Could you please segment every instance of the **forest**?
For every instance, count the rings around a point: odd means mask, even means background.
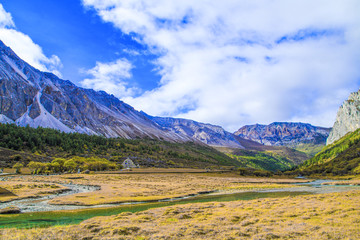
[[[118,164],[122,162],[125,158],[130,157],[139,165],[147,167],[190,167],[201,168],[227,166],[237,166],[241,164],[234,159],[204,144],[198,144],[191,142],[177,143],[151,139],[140,139],[106,138],[102,136],[75,133],[65,133],[57,130],[46,128],[42,128],[20,127],[13,124],[0,124],[0,148],[6,149],[10,149],[19,154],[14,154],[9,157],[13,164],[20,162],[25,166],[36,158],[37,163],[42,157],[44,162],[50,162],[57,158],[70,159],[77,157],[82,157],[90,160],[93,159],[104,159]],[[21,153],[31,153],[30,157],[24,157]]]

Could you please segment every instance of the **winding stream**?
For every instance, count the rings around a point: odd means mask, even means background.
[[[1,203],[0,208],[13,205],[21,208],[23,213],[12,215],[0,215],[0,228],[7,228],[14,227],[21,228],[57,225],[76,224],[84,220],[97,216],[107,216],[121,213],[122,212],[134,212],[143,211],[151,208],[162,207],[180,204],[203,202],[218,202],[242,200],[250,200],[260,198],[275,198],[311,194],[337,192],[355,190],[359,190],[360,186],[350,186],[320,185],[325,182],[335,182],[332,180],[318,180],[308,183],[295,184],[301,186],[294,188],[271,189],[249,192],[245,192],[226,194],[221,194],[221,192],[191,196],[181,198],[162,200],[156,202],[130,203],[114,204],[91,206],[57,205],[51,205],[47,203],[51,198],[83,192],[97,191],[96,187],[70,184],[64,185],[72,190],[67,192],[34,199],[28,199],[18,200],[6,203]]]
[[[52,205],[47,202],[50,200],[58,197],[65,196],[80,193],[93,192],[101,189],[96,186],[91,186],[72,184],[59,184],[69,189],[69,191],[65,191],[61,193],[48,195],[46,196],[34,198],[29,198],[2,203],[0,203],[0,209],[11,206],[16,206],[20,208],[23,213],[28,212],[52,211],[61,210],[71,210],[85,208],[89,208],[85,206],[67,205]]]

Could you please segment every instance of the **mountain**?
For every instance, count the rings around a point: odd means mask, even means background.
[[[108,94],[103,91],[95,91],[78,87],[69,81],[60,79],[53,74],[37,70],[18,57],[10,48],[6,46],[0,40],[0,122],[5,123],[15,123],[21,126],[39,127],[38,126],[57,129],[66,132],[76,132],[90,134],[102,135],[108,137],[119,137],[131,139],[138,137],[144,138],[161,139],[178,142],[193,141],[191,138],[171,131],[166,131],[151,120],[144,114],[137,111],[132,107],[113,96]]]
[[[330,128],[326,128],[313,126],[309,124],[303,123],[279,122],[275,122],[268,125],[263,125],[257,124],[253,125],[249,125],[242,127],[234,133],[237,136],[260,143],[265,145],[272,146],[282,146],[295,147],[300,144],[304,144],[308,143],[317,145],[318,144],[325,144],[325,143],[330,131]]]
[[[192,120],[176,118],[164,117],[156,117],[148,116],[148,117],[166,130],[175,132],[182,135],[185,135],[198,140],[208,145],[215,146],[224,146],[234,148],[244,148],[240,143],[235,137],[234,135],[229,132],[225,131],[222,127],[214,125],[197,122]]]
[[[165,129],[194,138],[206,144],[214,147],[219,151],[224,153],[228,156],[238,161],[237,165],[244,168],[258,169],[270,171],[285,170],[302,163],[309,158],[307,154],[284,146],[268,146],[249,140],[242,138],[224,130],[222,127],[209,124],[201,123],[192,120],[173,118],[155,117],[147,116]]]
[[[352,132],[359,128],[360,128],[360,90],[350,94],[349,98],[341,105],[337,113],[337,117],[329,136],[327,140],[327,145],[334,143],[337,140],[341,138],[347,134],[347,133]]]
[[[341,105],[337,113],[336,120],[327,140],[326,146],[317,154],[300,165],[292,172],[305,175],[317,174],[326,175],[355,175],[360,174],[360,156],[359,152],[360,148],[360,90],[350,94],[349,98]]]
[[[306,161],[294,171],[304,175],[317,174],[347,175],[354,174],[360,174],[360,156],[359,152],[360,146],[360,129],[355,131],[347,134],[338,140],[333,143],[326,146],[317,154],[312,158]]]
[[[225,152],[230,149],[239,151],[227,154],[224,159],[233,159],[237,166],[250,166],[256,168],[271,170],[284,169],[302,162],[307,158],[300,153],[286,148],[280,149],[260,144],[225,131],[222,127],[184,119],[153,117],[143,112],[139,112],[129,105],[102,91],[96,91],[79,87],[67,80],[62,80],[53,74],[39,71],[22,60],[9,48],[0,41],[0,123],[14,123],[19,126],[40,127],[57,129],[66,133],[83,133],[91,135],[98,135],[108,137],[118,137],[128,139],[137,139],[135,138],[162,140],[173,142],[193,142],[215,146],[221,146]],[[159,159],[164,158],[196,159],[207,159],[207,157],[195,157],[169,151],[166,156],[154,155],[141,156]],[[263,159],[267,164],[261,163],[258,158]],[[8,143],[12,146],[18,140]],[[190,146],[184,146],[185,150]]]
[[[197,144],[193,142],[170,142],[161,140],[145,138],[141,139],[107,138],[102,136],[74,133],[66,133],[56,130],[48,128],[40,128],[22,127],[11,124],[0,124],[0,168],[11,167],[19,161],[26,166],[31,161],[50,162],[57,158],[67,159],[80,157],[94,159],[106,159],[119,165],[123,163],[124,159],[130,157],[134,162],[142,167],[175,167],[198,168],[218,168],[219,166],[230,168],[241,165],[236,160],[218,151],[212,147],[202,144]]]

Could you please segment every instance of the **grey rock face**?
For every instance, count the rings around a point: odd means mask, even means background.
[[[158,117],[154,117],[148,116],[155,122],[165,129],[171,130],[177,133],[191,137],[196,139],[206,144],[216,146],[223,146],[237,148],[244,148],[235,138],[235,136],[229,132],[225,131],[222,127],[209,124],[202,123],[191,120],[186,119],[170,118]]]
[[[260,124],[244,126],[234,133],[236,135],[243,138],[250,140],[255,141],[262,144],[272,146],[286,146],[293,147],[301,143],[325,144],[327,138],[331,129],[328,128],[316,127],[309,124],[301,123],[276,122],[269,125],[260,125]]]
[[[357,92],[351,93],[349,97],[340,107],[337,113],[336,120],[328,138],[326,143],[327,145],[332,143],[346,135],[347,133],[352,132],[360,128],[360,90]]]
[[[121,137],[126,138],[147,137],[155,139],[161,139],[180,142],[187,141],[193,141],[193,139],[184,135],[179,134],[173,131],[165,130],[148,118],[144,114],[137,111],[132,107],[113,96],[102,91],[98,92],[89,89],[85,89],[78,87],[69,81],[65,81],[50,73],[42,72],[34,68],[22,60],[9,48],[0,41],[0,120],[3,122],[14,122],[19,125],[24,126],[36,127],[40,126],[58,129],[65,132],[76,132],[102,135],[108,137]]]

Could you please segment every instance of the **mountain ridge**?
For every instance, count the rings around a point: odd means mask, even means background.
[[[0,123],[14,123],[20,126],[38,127],[39,126],[52,128],[67,132],[74,132],[101,135],[107,137],[118,137],[130,139],[139,138],[147,138],[178,142],[190,141],[213,146],[222,146],[241,149],[250,148],[264,149],[264,147],[254,144],[253,139],[247,139],[226,131],[220,126],[178,118],[154,117],[135,109],[114,96],[103,91],[98,91],[78,87],[70,81],[61,79],[53,74],[37,70],[21,59],[9,48],[0,41]]]
[[[212,125],[212,124],[198,122],[193,120],[179,118],[163,117],[155,117],[147,115],[147,116],[165,129],[174,131],[177,133],[189,136],[198,140],[208,145],[217,146],[225,146],[235,148],[240,148],[244,149],[240,142],[236,139],[234,135],[229,132],[225,131],[221,126]]]
[[[329,128],[317,127],[307,123],[293,122],[275,122],[268,125],[257,124],[251,125],[247,125],[242,127],[234,133],[237,136],[260,143],[265,145],[272,146],[283,146],[294,147],[301,143],[325,144],[327,138],[329,134],[330,130]]]
[[[85,89],[77,86],[68,80],[63,80],[51,73],[42,72],[34,68],[17,56],[10,48],[6,46],[0,40],[0,112],[2,122],[15,123],[21,126],[27,126],[36,127],[40,126],[54,128],[66,132],[77,132],[81,133],[102,135],[108,137],[121,137],[126,138],[147,137],[157,139],[162,139],[176,142],[192,141],[194,140],[184,135],[180,135],[171,131],[165,131],[143,114],[137,111],[132,107],[113,96],[101,91],[98,92],[91,89]]]

